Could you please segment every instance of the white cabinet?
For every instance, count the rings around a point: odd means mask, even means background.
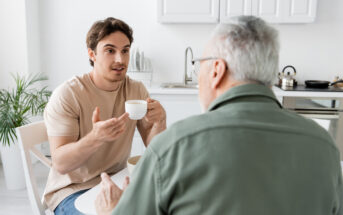
[[[297,23],[301,22],[306,23],[312,22],[315,20],[317,5],[317,0],[283,0],[288,3],[284,5],[284,22],[291,23]]]
[[[227,23],[230,18],[234,16],[245,15],[252,15],[260,17],[271,23],[309,23],[314,21],[316,14],[317,0],[158,0],[158,7],[159,21],[163,23],[214,23],[218,22],[223,23]]]
[[[200,114],[201,112],[200,104],[199,103],[197,94],[190,94],[186,95],[182,94],[150,94],[152,98],[158,100],[164,108],[166,112],[167,116],[167,127],[174,123],[178,121],[186,118],[193,115]]]
[[[242,15],[251,15],[252,7],[252,0],[221,0],[220,3],[220,22],[223,23],[228,22],[231,17]]]
[[[219,0],[157,0],[158,4],[158,18],[160,22],[165,23],[217,23],[219,20]]]
[[[252,0],[252,15],[257,16],[262,18],[268,22],[273,23],[306,23],[313,22],[315,19],[317,0]]]
[[[287,0],[253,0],[252,3],[252,15],[260,17],[266,21],[272,23],[282,23],[286,20],[284,20],[286,6],[287,4]]]

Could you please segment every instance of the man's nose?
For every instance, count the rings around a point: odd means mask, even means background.
[[[117,62],[122,62],[123,61],[123,57],[121,53],[116,53],[114,56],[114,61]]]

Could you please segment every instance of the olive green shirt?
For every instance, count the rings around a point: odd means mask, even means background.
[[[208,214],[213,215],[229,214],[234,215],[320,215],[343,214],[342,206],[342,174],[340,164],[339,152],[332,139],[324,129],[311,120],[283,109],[270,89],[264,86],[255,84],[248,84],[232,88],[215,100],[211,105],[207,113],[195,116],[176,123],[167,130],[154,138],[139,163],[132,177],[131,183],[123,194],[112,214],[139,215],[165,214],[190,215]]]

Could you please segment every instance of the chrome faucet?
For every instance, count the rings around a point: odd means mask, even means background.
[[[188,65],[187,67],[188,59],[188,53],[190,50],[191,56],[191,60],[193,60],[193,52],[191,48],[192,47],[187,47],[185,51],[185,66],[184,77],[183,84],[186,85],[190,82],[192,82],[192,72],[190,76],[188,76]]]

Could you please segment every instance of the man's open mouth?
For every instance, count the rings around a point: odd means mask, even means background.
[[[120,72],[124,71],[125,67],[119,67],[115,68],[112,68],[113,71]]]

